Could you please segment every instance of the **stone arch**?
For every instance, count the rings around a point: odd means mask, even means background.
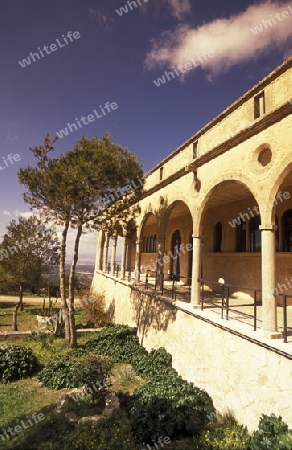
[[[194,236],[201,236],[203,241],[201,258],[203,278],[210,281],[215,282],[220,278],[224,278],[228,284],[240,286],[245,286],[245,280],[249,278],[251,286],[260,289],[261,287],[261,256],[260,252],[261,244],[261,237],[260,228],[257,229],[257,245],[251,246],[252,236],[251,234],[250,223],[253,217],[259,217],[260,210],[257,202],[255,196],[247,184],[240,180],[226,179],[213,186],[206,195],[199,209],[200,214],[198,214],[197,225],[198,235],[194,231]],[[241,220],[243,220],[246,228],[245,234],[241,234],[244,245],[239,250],[238,241],[238,228],[241,224]],[[215,241],[217,235],[217,239],[220,233],[220,243]],[[216,233],[216,227],[218,227],[217,234]]]
[[[139,231],[138,237],[140,244],[140,264],[139,262],[141,272],[143,273],[147,270],[155,271],[156,265],[156,258],[157,260],[156,250],[154,247],[154,237],[158,235],[158,223],[157,214],[149,211],[145,215],[141,223]],[[144,242],[147,245],[143,245]]]
[[[146,212],[139,224],[137,228],[137,237],[141,242],[142,232],[144,227],[147,222],[152,214],[157,222],[157,217],[155,213],[151,210],[147,211],[149,212]]]
[[[181,200],[174,200],[168,207],[165,214],[164,221],[163,235],[164,237],[164,253],[167,258],[164,269],[165,274],[168,274],[171,279],[175,276],[178,281],[180,279],[185,284],[190,283],[190,277],[192,262],[192,248],[187,245],[193,243],[190,240],[193,230],[193,219],[191,211],[187,203]],[[176,256],[174,253],[174,236],[179,236],[179,248],[176,248]],[[175,268],[175,260],[179,269]]]
[[[271,206],[271,207],[266,213],[265,218],[268,224],[269,222],[274,225],[275,221],[275,215],[276,207],[275,202],[277,194],[282,186],[284,185],[285,181],[285,180],[289,180],[289,176],[291,176],[291,185],[292,183],[292,163],[286,165],[285,166],[283,161],[283,166],[281,171],[273,185],[268,196],[267,200],[267,204]]]
[[[194,220],[194,234],[200,235],[202,231],[202,220],[204,212],[212,196],[214,196],[222,187],[234,184],[235,185],[240,185],[248,191],[254,199],[257,204],[259,204],[258,197],[256,193],[252,187],[251,189],[252,184],[251,180],[247,179],[247,177],[243,180],[240,179],[240,177],[234,179],[234,175],[229,175],[231,176],[226,176],[224,180],[222,180],[222,176],[216,180],[214,180],[211,186],[208,186],[208,189],[205,189],[205,193],[202,192],[202,196],[200,196],[201,201],[197,200],[197,207],[195,212],[194,212],[196,220]]]

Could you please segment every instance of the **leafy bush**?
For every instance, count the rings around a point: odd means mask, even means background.
[[[250,448],[252,450],[291,450],[292,446],[292,433],[288,431],[288,426],[283,422],[281,416],[277,417],[273,414],[269,415],[271,416],[262,415],[259,422],[259,430],[254,433],[251,439]]]
[[[92,294],[89,289],[80,291],[80,303],[81,307],[85,312],[85,316],[87,320],[87,324],[93,323],[96,327],[100,327],[105,326],[109,324],[109,320],[107,317],[106,311],[105,296],[102,294]]]
[[[72,388],[81,386],[81,383],[76,385],[75,372],[80,364],[80,361],[73,358],[79,355],[75,350],[64,355],[59,355],[55,357],[50,361],[46,364],[42,371],[38,375],[38,379],[42,384],[42,386],[52,389]]]
[[[131,360],[132,365],[136,373],[145,379],[150,380],[155,380],[166,376],[170,377],[172,376],[177,377],[178,375],[176,370],[172,368],[172,355],[167,352],[164,348],[159,348],[156,350],[151,350],[150,353],[135,353]]]
[[[132,425],[133,432],[140,441],[152,439],[153,441],[162,435],[172,437],[179,434],[190,435],[198,435],[208,422],[207,415],[215,411],[212,400],[206,392],[177,377],[171,376],[158,380],[149,382],[143,385],[135,391],[133,396],[126,399],[126,405]]]
[[[2,383],[6,383],[24,378],[32,375],[36,373],[39,368],[37,359],[33,353],[31,349],[26,348],[18,346],[9,346],[5,347],[0,347],[0,379]]]
[[[97,338],[88,341],[85,345],[86,349],[98,354],[112,357],[117,362],[129,364],[132,362],[132,358],[136,355],[147,354],[146,350],[139,344],[139,340],[136,334],[136,328],[132,328],[124,325],[118,325],[116,326],[109,326],[101,330],[98,334]]]

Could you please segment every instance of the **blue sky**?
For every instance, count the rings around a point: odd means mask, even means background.
[[[1,143],[0,168],[0,234],[2,235],[8,222],[20,214],[27,214],[30,208],[22,200],[23,190],[17,179],[17,170],[33,162],[28,147],[39,145],[48,131],[52,135],[96,109],[99,113],[106,102],[116,102],[119,107],[57,141],[55,156],[71,148],[82,135],[102,137],[108,131],[114,140],[137,154],[142,161],[145,172],[151,168],[272,70],[292,53],[292,2],[222,1],[207,0],[203,2],[195,0],[142,0],[121,16],[115,11],[128,3],[124,0],[13,0],[2,0],[0,6],[0,44],[1,66],[0,101],[0,139]],[[197,58],[205,51],[214,53],[215,57],[202,59],[203,63],[158,87],[153,82],[165,72]],[[84,236],[81,242],[81,260],[94,258],[95,236]],[[43,51],[43,58],[23,67],[19,63],[31,53],[39,52],[38,48]],[[69,31],[79,33],[80,37],[71,41],[66,36]],[[9,154],[20,154],[20,160],[10,162],[7,158]],[[55,50],[48,55],[42,47],[53,45]],[[250,29],[262,24],[263,31],[255,33]],[[272,26],[263,26],[262,20],[273,19]],[[275,15],[287,11],[285,18]]]

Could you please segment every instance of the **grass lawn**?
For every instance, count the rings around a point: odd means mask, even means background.
[[[36,315],[40,315],[40,312],[42,307],[42,303],[36,304],[31,305],[24,302],[25,306],[23,311],[18,310],[17,321],[18,327],[18,331],[32,331],[36,329],[37,323],[36,319]],[[10,302],[0,302],[0,332],[12,331],[12,320],[14,308],[14,304]],[[76,325],[85,325],[86,321],[84,311],[80,310],[76,310],[75,318],[76,322]]]

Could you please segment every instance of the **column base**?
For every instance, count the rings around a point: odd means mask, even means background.
[[[276,332],[268,331],[260,329],[259,332],[261,335],[263,337],[267,339],[281,339],[283,338],[283,334],[282,332],[274,331]]]
[[[191,306],[194,307],[192,308],[196,310],[201,309],[201,304],[191,304]]]

